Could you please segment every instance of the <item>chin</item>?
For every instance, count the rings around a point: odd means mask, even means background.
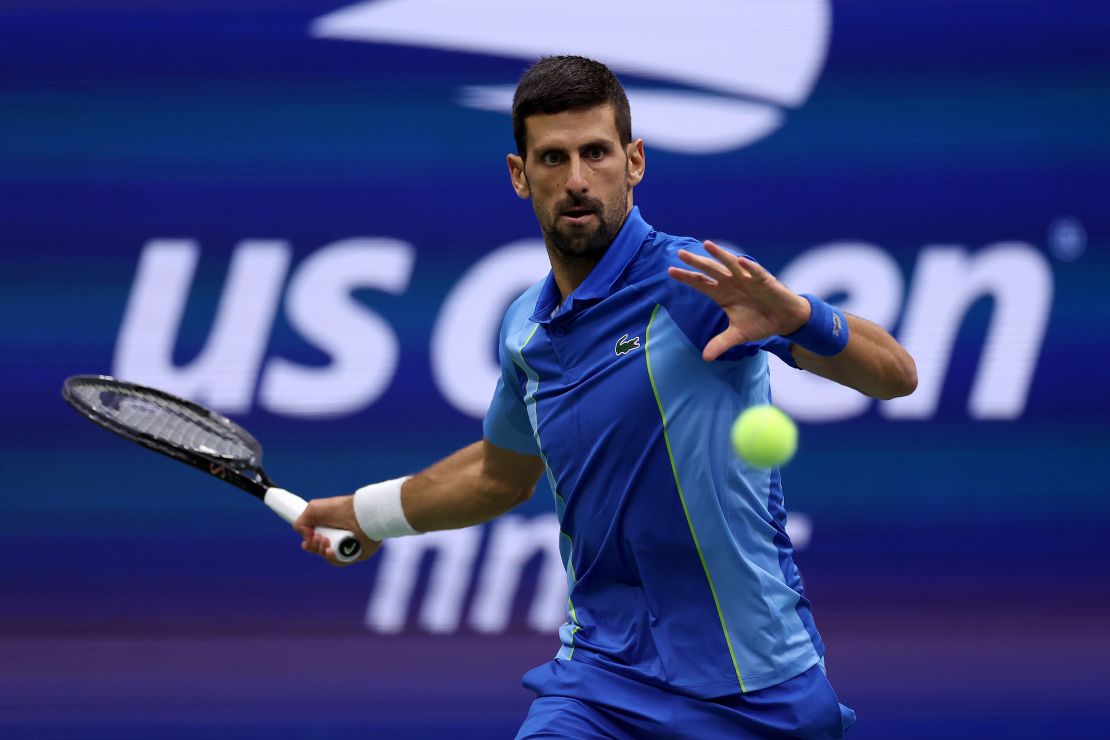
[[[556,250],[564,257],[583,260],[600,258],[608,248],[609,244],[599,244],[589,241],[583,241],[570,244],[565,243],[556,246]]]
[[[555,223],[549,235],[556,251],[567,258],[590,259],[595,259],[603,255],[615,236],[608,236],[603,219],[601,223],[576,227]]]

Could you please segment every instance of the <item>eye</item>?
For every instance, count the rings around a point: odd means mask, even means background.
[[[604,148],[599,146],[595,146],[587,150],[586,155],[589,159],[595,159],[595,160],[603,158],[607,153]]]
[[[558,152],[550,151],[544,153],[541,158],[544,164],[551,165],[558,165],[561,161],[561,156]]]

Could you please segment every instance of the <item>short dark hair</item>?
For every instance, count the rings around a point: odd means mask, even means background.
[[[554,114],[575,109],[589,108],[609,103],[615,112],[617,130],[622,146],[631,142],[631,115],[628,100],[621,83],[606,65],[582,56],[544,56],[528,69],[521,78],[514,95],[512,110],[512,127],[518,154],[522,156],[526,155],[526,117],[537,113]]]

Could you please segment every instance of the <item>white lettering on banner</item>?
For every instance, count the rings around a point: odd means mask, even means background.
[[[432,334],[430,352],[433,373],[439,390],[455,409],[480,419],[488,407],[501,368],[493,352],[506,307],[527,288],[545,275],[551,268],[541,239],[526,239],[506,245],[484,256],[467,271],[448,295],[440,311]]]
[[[937,409],[945,373],[962,319],[973,303],[981,297],[990,296],[994,303],[982,357],[969,398],[970,415],[980,419],[1016,419],[1024,412],[1028,391],[1047,327],[1053,292],[1053,275],[1044,255],[1027,243],[1005,242],[992,245],[973,255],[958,246],[925,248],[920,254],[900,335],[903,344],[916,360],[920,384],[913,395],[884,403],[883,414],[891,418],[930,418]]]
[[[876,246],[858,242],[837,242],[817,247],[799,256],[778,274],[782,282],[796,291],[827,297],[840,292],[846,296],[838,304],[844,311],[867,318],[889,330],[895,326],[902,303],[904,287],[901,271],[892,257]],[[770,362],[774,402],[799,420],[816,422],[848,419],[865,413],[873,400],[854,390],[812,374],[798,371],[778,362]]]
[[[520,589],[526,564],[535,556],[543,559],[525,624],[530,630],[552,635],[566,619],[567,595],[566,576],[558,548],[559,526],[554,513],[530,517],[509,514],[482,526],[387,540],[380,551],[377,575],[369,600],[364,624],[372,632],[394,634],[407,627],[420,566],[426,554],[434,557],[429,583],[416,620],[418,625],[430,633],[450,633],[458,630],[472,575],[477,568],[475,592],[466,624],[477,631],[493,635],[508,630],[514,597]],[[811,539],[813,524],[807,515],[791,512],[788,517],[787,533],[797,551],[805,548]],[[489,544],[481,561],[475,564],[482,536],[488,530]]]
[[[381,550],[377,579],[365,615],[365,625],[376,632],[395,633],[404,628],[421,561],[426,553],[434,553],[430,580],[417,623],[431,633],[454,632],[459,627],[464,602],[481,540],[482,528],[472,527],[463,529],[441,531],[387,541]]]
[[[333,362],[323,367],[304,367],[283,358],[273,358],[267,365],[259,391],[261,404],[277,414],[316,417],[347,414],[370,405],[386,390],[395,373],[399,356],[399,343],[391,327],[377,315],[368,311],[352,298],[351,293],[355,288],[372,288],[399,295],[407,289],[415,260],[415,250],[409,243],[392,239],[351,238],[323,247],[308,258],[292,278],[286,303],[286,312],[292,325],[308,340],[331,356]]]
[[[234,252],[208,341],[198,356],[188,366],[176,367],[171,359],[201,250],[194,240],[151,240],[144,248],[120,330],[112,373],[128,380],[148,384],[233,414],[249,412],[292,253],[287,242],[252,240],[241,242]],[[265,408],[287,416],[321,417],[352,414],[379,399],[395,375],[400,345],[390,325],[350,297],[355,288],[371,288],[399,295],[407,289],[415,260],[415,249],[407,242],[386,238],[351,238],[325,246],[306,259],[292,277],[285,309],[292,325],[332,359],[324,367],[304,367],[283,358],[271,358],[262,374],[258,397]]]
[[[487,553],[479,573],[474,600],[468,622],[475,630],[485,633],[503,632],[508,627],[513,599],[518,590],[524,566],[537,554],[542,555],[542,563],[535,594],[527,616],[528,626],[539,632],[555,631],[566,620],[566,572],[560,555],[558,522],[554,514],[533,517],[509,516],[498,519],[491,529]]]
[[[113,363],[113,374],[130,381],[148,384],[231,413],[249,412],[256,382],[292,252],[284,241],[242,241],[232,256],[229,273],[208,340],[199,355],[186,367],[173,365],[173,350],[200,252],[195,241],[184,239],[153,239],[145,245],[123,319]]]
[[[350,296],[361,286],[399,295],[408,290],[416,249],[404,241],[385,238],[353,238],[323,247],[303,262],[292,275],[286,308],[291,323],[304,338],[332,357],[325,367],[306,367],[277,356],[259,373],[292,252],[286,242],[249,240],[236,247],[206,345],[186,367],[173,366],[172,355],[200,251],[194,240],[151,240],[142,253],[117,343],[113,371],[121,377],[161,387],[232,413],[248,413],[258,377],[260,405],[279,414],[302,417],[341,416],[361,412],[386,392],[396,372],[400,343],[389,324]],[[919,254],[898,335],[918,363],[919,387],[912,396],[879,403],[882,415],[894,419],[925,419],[935,415],[961,324],[974,302],[988,296],[994,305],[967,408],[971,419],[1016,419],[1023,413],[1046,331],[1053,294],[1053,275],[1046,257],[1029,244],[1004,241],[972,254],[962,247],[927,247]],[[540,240],[523,240],[506,245],[479,260],[450,292],[437,317],[430,340],[432,369],[437,387],[452,407],[477,419],[483,416],[499,372],[492,350],[506,303],[545,272],[546,256]],[[903,301],[903,276],[893,258],[875,245],[838,241],[802,253],[778,273],[792,289],[826,296],[841,292],[843,308],[888,328],[896,326]],[[774,400],[799,419],[814,422],[843,420],[864,414],[874,401],[854,391],[772,362]]]

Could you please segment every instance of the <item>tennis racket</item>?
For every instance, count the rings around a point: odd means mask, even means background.
[[[273,485],[261,466],[262,447],[248,432],[230,420],[202,406],[158,390],[104,376],[79,375],[68,378],[63,385],[62,396],[74,409],[95,423],[133,442],[204,471],[257,497],[286,522],[292,524],[308,503],[297,495]],[[338,560],[348,562],[355,560],[361,552],[361,544],[351,532],[327,527],[316,527],[315,531],[329,540]]]

